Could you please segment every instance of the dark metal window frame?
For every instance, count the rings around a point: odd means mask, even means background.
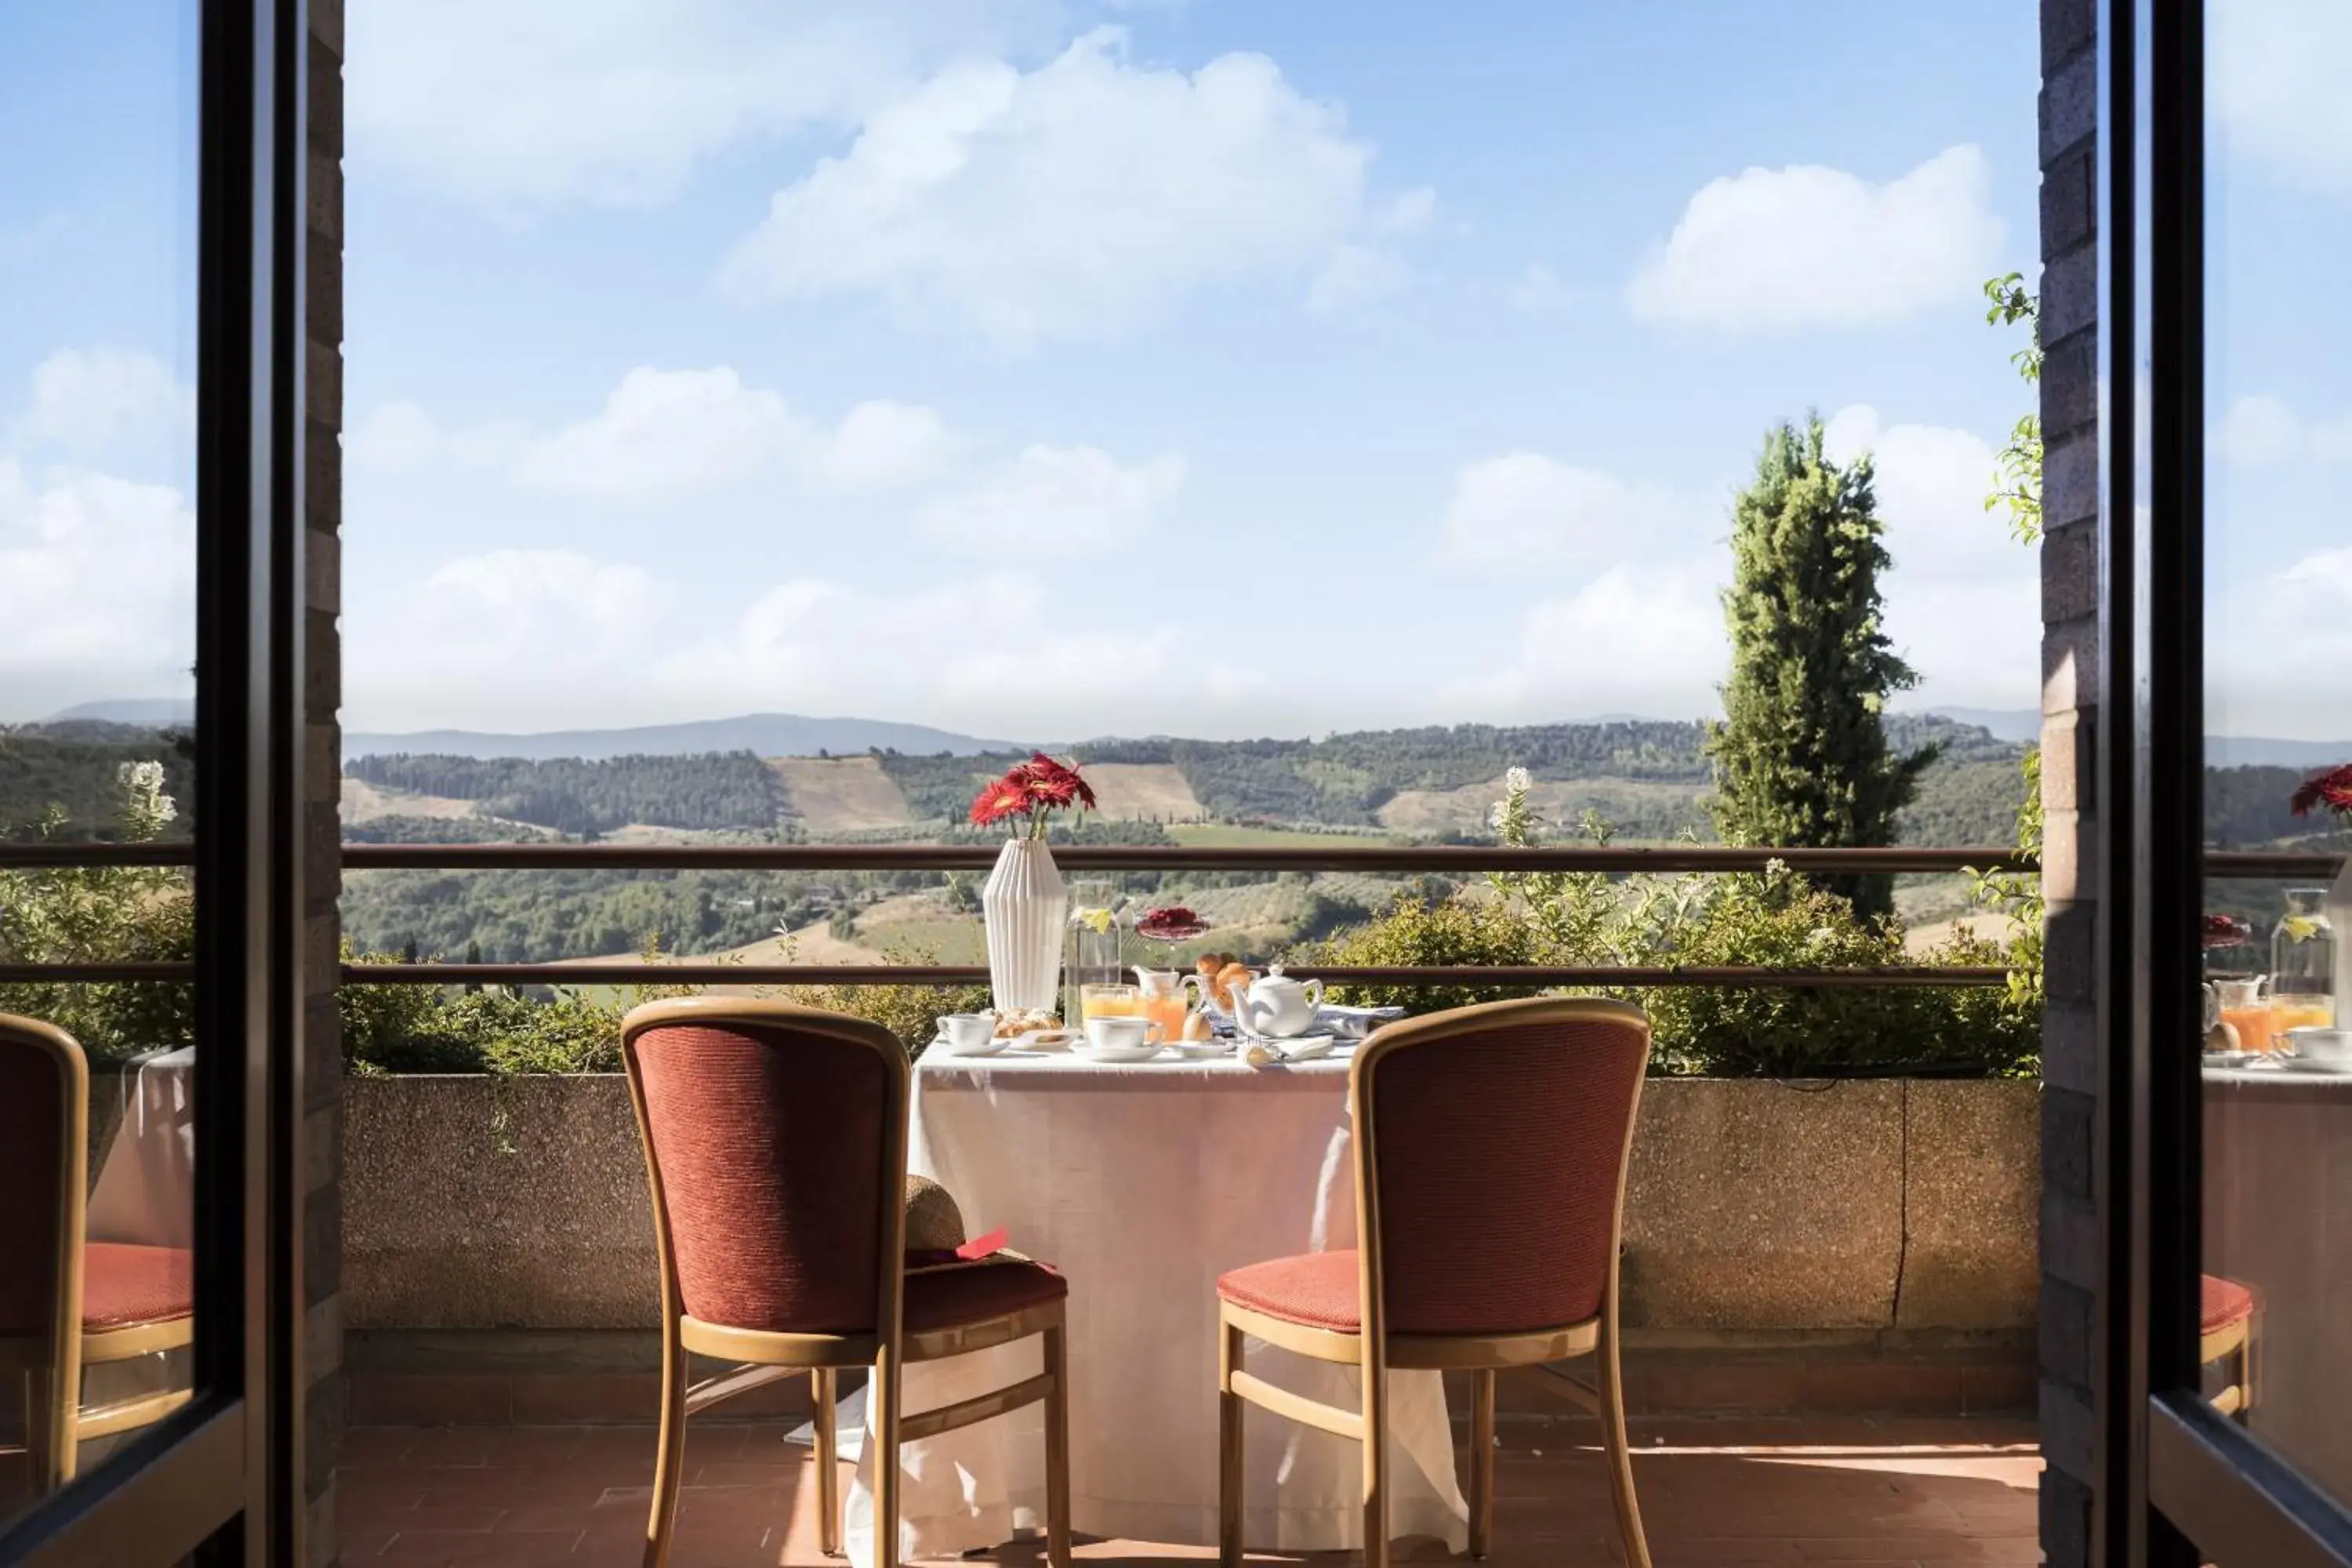
[[[199,1042],[192,1081],[201,1131],[195,1165],[194,1399],[184,1409],[0,1531],[0,1565],[90,1568],[196,1562],[290,1564],[301,1562],[299,1185],[294,1163],[301,1094],[300,763],[305,126],[309,22],[304,0],[199,0],[198,30],[196,625],[198,768],[194,867],[202,897],[194,973]]]
[[[2198,922],[2202,901],[2205,531],[2206,0],[2108,0],[2102,26],[2103,280],[2107,354],[2102,428],[2106,545],[2102,721],[2108,925],[2100,944],[2102,1028],[2108,1050],[2103,1203],[2111,1263],[2103,1332],[2101,1423],[2103,1497],[2095,1545],[2105,1563],[2179,1568],[2215,1560],[2230,1568],[2339,1568],[2352,1562],[2352,1513],[2239,1426],[2216,1415],[2198,1388],[2197,1348],[2201,1262],[2202,1139]]]

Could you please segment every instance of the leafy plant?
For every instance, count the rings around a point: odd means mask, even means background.
[[[2032,543],[2040,539],[2042,523],[2042,431],[2037,409],[2020,416],[1998,457],[1994,489],[1985,499],[1987,511],[2007,507],[2013,534],[2021,542]],[[2011,362],[2028,385],[2038,385],[2044,360],[2040,336],[2040,298],[2025,289],[2021,272],[1986,280],[1983,289],[1990,302],[1986,320],[1992,325],[2027,324],[2029,342],[2011,355]]]
[[[0,870],[0,960],[26,963],[186,961],[194,955],[194,911],[188,877],[169,868],[106,866]],[[169,983],[39,983],[0,985],[0,1011],[43,1019],[72,1034],[92,1059],[103,1061],[187,1045],[194,1038],[190,987]],[[124,843],[149,842],[163,837],[178,816],[163,763],[138,760],[117,764],[115,819],[107,836]],[[30,827],[36,840],[50,842],[69,835],[68,813],[52,805]]]
[[[1870,458],[1843,468],[1825,456],[1823,424],[1812,416],[1802,430],[1785,423],[1768,434],[1752,483],[1734,502],[1734,583],[1722,595],[1733,663],[1723,694],[1726,719],[1707,732],[1717,792],[1713,808],[1718,833],[1730,845],[1854,847],[1894,843],[1897,818],[1937,754],[1932,747],[1898,757],[1889,744],[1882,715],[1888,697],[1917,682],[1885,632],[1879,576],[1890,565],[1876,512]],[[1822,878],[1870,920],[1891,912],[1891,889],[1883,877]]]

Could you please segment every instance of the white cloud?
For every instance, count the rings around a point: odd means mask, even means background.
[[[1876,184],[1842,170],[1817,166],[1757,167],[1710,182],[1692,197],[1671,236],[1640,268],[1628,288],[1629,305],[1637,318],[1741,332],[1821,326],[1872,326],[1900,321],[1934,306],[1968,300],[2000,265],[2004,226],[1990,206],[1990,166],[1979,147],[1966,143],[1950,148],[1894,181]]]
[[[2331,676],[2352,667],[2352,547],[2310,552],[2284,569],[2216,583],[2208,602],[2208,729],[2212,731],[2312,740],[2341,740],[2352,726],[2352,709],[2329,679],[2297,679],[2293,670]]]
[[[598,672],[633,672],[644,648],[652,646],[674,595],[638,566],[606,562],[567,549],[499,549],[446,562],[378,613],[349,616],[350,669],[377,700],[389,690],[461,703],[468,688],[488,685],[509,714],[530,704],[533,684],[572,685]],[[483,671],[495,669],[499,679],[484,683]]]
[[[26,449],[56,449],[79,458],[153,462],[186,469],[193,464],[195,405],[194,391],[161,361],[146,353],[117,349],[66,350],[48,355],[33,371],[30,405],[9,431],[14,443]]]
[[[2268,468],[2300,461],[2326,465],[2352,462],[2352,414],[2309,421],[2284,399],[2270,395],[2250,394],[2234,397],[2214,427],[2210,437],[2216,453],[2230,464],[2246,468]]]
[[[509,463],[514,479],[535,489],[615,502],[659,501],[709,491],[756,478],[790,479],[845,489],[882,489],[927,483],[950,468],[970,444],[929,407],[874,399],[856,405],[832,428],[821,426],[793,412],[777,391],[749,385],[734,369],[667,370],[640,365],[625,374],[598,413],[545,436],[525,437],[503,426],[448,434],[410,405],[387,405],[362,425],[356,456],[388,472],[446,456],[464,467]]]
[[[842,292],[875,292],[908,323],[959,325],[1015,348],[1048,339],[1109,337],[1157,317],[1181,293],[1265,275],[1306,279],[1328,273],[1322,301],[1345,303],[1395,281],[1389,268],[1364,258],[1332,259],[1341,246],[1377,247],[1380,237],[1425,223],[1434,197],[1416,190],[1382,205],[1366,197],[1371,146],[1349,136],[1340,110],[1300,95],[1263,55],[1225,54],[1192,74],[1131,64],[1120,29],[1090,31],[1045,65],[1026,74],[1001,62],[961,62],[869,117],[853,147],[776,195],[765,220],[732,250],[724,279],[743,296],[804,299]]]
[[[1441,554],[1454,563],[1475,564],[1527,564],[1647,552],[1676,535],[1694,532],[1708,508],[1657,487],[1630,484],[1612,473],[1564,464],[1540,454],[1522,451],[1465,464],[1458,471],[1444,519]]]
[[[1887,633],[1922,679],[1912,702],[2013,708],[2030,704],[2038,677],[2041,632],[2039,552],[2016,542],[2000,517],[1985,510],[1982,499],[1993,486],[1997,458],[1990,444],[1966,430],[1914,424],[1883,425],[1874,408],[1853,405],[1826,421],[1827,455],[1843,464],[1868,451],[1874,458],[1876,499],[1893,568],[1883,580]]]
[[[1700,564],[1626,563],[1611,567],[1566,597],[1537,605],[1523,619],[1515,658],[1502,669],[1481,679],[1449,683],[1444,694],[1458,709],[1542,722],[1618,711],[1665,718],[1698,717],[1719,710],[1715,689],[1724,676],[1727,655],[1717,592],[1728,574],[1727,558],[1717,548]]]
[[[848,125],[951,58],[1000,47],[1047,9],[1034,0],[993,0],[941,6],[919,0],[571,0],[554,11],[538,0],[380,0],[350,7],[347,98],[352,155],[362,167],[373,162],[414,184],[499,210],[535,210],[572,204],[624,205],[656,203],[679,190],[698,164],[730,148],[821,125]]]
[[[2305,434],[2301,419],[2286,403],[2272,395],[2248,395],[2236,397],[2226,411],[2216,434],[2220,454],[2231,463],[2252,468],[2282,463],[2298,455],[2305,445]]]
[[[1048,550],[1057,554],[1112,548],[1132,542],[1148,533],[1175,500],[1186,473],[1181,457],[1167,453],[1128,466],[1097,447],[1031,445],[1011,460],[995,466],[967,489],[940,499],[922,510],[918,525],[930,537],[978,552],[1000,552],[1009,547]]]
[[[2301,187],[2337,196],[2352,196],[2352,95],[2345,91],[2345,66],[2352,58],[2352,12],[2337,0],[2241,0],[2215,9],[2209,26],[2208,49],[2215,110],[2230,151],[2265,163]]]
[[[795,420],[778,393],[746,385],[734,370],[663,371],[642,365],[626,373],[599,414],[531,443],[515,464],[517,479],[535,488],[605,500],[661,500],[713,489],[740,479],[776,458],[799,437]]]
[[[193,512],[182,492],[167,486],[133,483],[81,468],[59,468],[34,476],[15,459],[0,456],[0,689],[7,692],[5,710],[31,717],[79,700],[184,690],[194,642],[194,542]]]

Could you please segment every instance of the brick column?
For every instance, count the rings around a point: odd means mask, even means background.
[[[2095,1182],[2100,1119],[2095,929],[2101,882],[2095,792],[2100,615],[2096,0],[2041,0],[2042,87],[2040,102],[2042,335],[2046,358],[2039,394],[2044,438],[2042,576],[2042,766],[2047,1003],[2043,1027],[2039,1408],[2045,1469],[2041,1489],[2042,1543],[2052,1568],[2086,1563],[2094,1472],[2093,1394],[2100,1267]]]
[[[335,998],[339,961],[340,822],[340,569],[342,290],[342,0],[310,0],[307,237],[306,404],[304,510],[307,531],[305,745],[306,1102],[304,1134],[306,1333],[305,1479],[308,1563],[318,1566],[338,1563],[334,1479],[343,1420],[341,1207],[342,1059]]]

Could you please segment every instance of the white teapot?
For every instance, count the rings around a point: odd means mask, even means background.
[[[1267,1037],[1288,1038],[1306,1034],[1312,1028],[1324,989],[1320,980],[1299,981],[1287,977],[1277,963],[1244,991],[1237,987],[1231,994],[1236,1024],[1249,1033]]]

